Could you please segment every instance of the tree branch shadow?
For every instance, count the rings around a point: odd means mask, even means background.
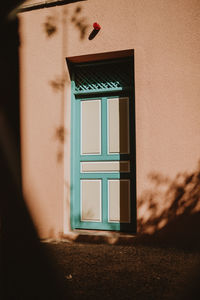
[[[138,203],[138,210],[142,209],[144,211],[143,216],[140,217],[138,223],[139,234],[138,241],[158,243],[158,244],[175,246],[187,248],[200,249],[200,230],[199,232],[200,224],[200,161],[195,170],[189,173],[180,173],[172,180],[169,178],[158,173],[152,173],[148,175],[152,186],[152,188],[144,192]]]
[[[90,26],[87,20],[87,17],[83,16],[82,13],[82,7],[81,5],[77,5],[73,12],[72,17],[71,15],[70,21],[78,31],[80,35],[80,39],[83,40],[86,36]],[[44,23],[43,24],[43,28],[44,32],[48,38],[50,38],[54,36],[58,31],[59,30],[60,22],[61,22],[56,14],[54,13],[55,14],[48,15],[46,18]],[[66,9],[65,18],[67,17],[67,11]]]

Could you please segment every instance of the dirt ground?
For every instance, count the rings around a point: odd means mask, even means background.
[[[65,286],[63,298],[72,300],[79,299],[126,299],[143,300],[157,299],[161,300],[170,299],[200,299],[200,291],[199,287],[200,281],[200,267],[199,269],[200,256],[200,252],[170,248],[162,248],[150,246],[136,245],[128,245],[88,244],[60,242],[58,243],[46,243],[42,245],[48,252],[53,259],[57,269]]]

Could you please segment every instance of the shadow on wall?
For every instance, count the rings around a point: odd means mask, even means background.
[[[58,31],[60,27],[60,23],[62,24],[63,32],[64,32],[67,25],[68,19],[69,18],[67,9],[65,7],[62,12],[62,17],[60,20],[57,14],[52,14],[46,17],[45,21],[43,24],[43,28],[45,35],[46,33],[47,38],[52,38]],[[82,40],[87,36],[90,25],[87,21],[86,17],[82,16],[82,7],[79,5],[77,5],[70,19],[69,20],[75,27],[78,31],[80,35],[80,39]],[[63,91],[64,89],[66,79],[66,75],[65,73],[59,76],[55,76],[55,78],[49,81],[49,83],[52,88],[55,92]],[[65,41],[65,35],[63,38],[63,44]]]
[[[17,19],[7,21],[7,12],[11,9],[8,1],[1,5],[6,10],[1,9],[0,16],[1,24],[0,29],[1,37],[3,42],[0,49],[1,80],[0,81],[1,98],[0,105],[0,181],[1,185],[0,192],[0,253],[2,256],[0,260],[0,281],[2,286],[0,299],[63,299],[65,292],[66,284],[63,280],[50,254],[46,251],[45,246],[40,243],[37,233],[26,206],[26,202],[23,197],[21,183],[20,137],[19,100],[19,74],[18,51],[19,42],[18,29],[18,23]]]
[[[66,45],[65,46],[66,32],[66,27],[68,22],[71,22],[75,27],[80,35],[80,39],[83,40],[88,33],[89,27],[90,26],[85,15],[84,17],[81,5],[77,5],[74,10],[71,17],[68,15],[68,11],[67,7],[63,8],[61,17],[56,13],[51,13],[51,15],[48,15],[42,25],[43,27],[43,31],[47,38],[50,39],[54,37],[62,27],[62,31],[63,39],[62,37],[63,56],[65,55],[65,51]],[[58,163],[62,163],[64,156],[64,144],[66,137],[67,133],[64,127],[64,116],[63,112],[65,108],[64,106],[65,98],[64,90],[67,78],[67,73],[66,75],[67,70],[63,66],[62,74],[54,76],[49,82],[49,84],[54,92],[59,94],[60,92],[61,98],[61,106],[62,104],[61,113],[61,120],[60,125],[56,127],[54,135],[58,143],[57,160]],[[71,2],[77,2],[75,1],[68,1]]]
[[[72,18],[71,16],[71,21],[74,25],[79,31],[80,35],[80,39],[84,39],[87,33],[89,27],[89,23],[88,25],[86,17],[82,17],[81,14],[82,8],[81,6],[77,6],[74,12]]]
[[[195,171],[190,173],[179,173],[173,180],[158,173],[153,173],[149,174],[149,179],[152,185],[151,189],[145,191],[138,201],[138,209],[141,215],[138,219],[138,228],[139,236],[138,240],[150,242],[153,241],[165,245],[167,244],[179,246],[183,246],[187,248],[200,248],[200,165],[200,160]]]
[[[86,36],[88,32],[90,26],[87,21],[87,18],[82,15],[82,7],[79,5],[77,5],[70,19],[70,22],[73,23],[74,27],[78,30],[80,35],[80,39],[83,40]],[[45,21],[43,25],[44,31],[46,34],[48,38],[50,38],[55,34],[57,33],[59,25],[59,20],[57,16],[58,15],[52,14],[48,16],[47,16]],[[64,13],[62,22],[64,26],[66,21],[64,18],[67,18],[67,10],[65,10]]]

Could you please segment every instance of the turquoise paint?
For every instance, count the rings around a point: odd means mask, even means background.
[[[106,179],[104,180],[109,179],[118,179],[122,178],[122,174],[115,172],[117,173],[81,173],[80,175],[80,179]],[[126,172],[126,175],[124,172],[124,178],[128,178],[125,176],[128,176]]]
[[[107,98],[103,97],[102,96],[101,105],[101,125],[102,123],[101,130],[102,128],[101,133],[101,156],[107,156]]]
[[[108,177],[104,176],[103,179],[103,183],[102,200],[103,212],[103,216],[102,220],[104,225],[106,226],[108,222],[108,203],[107,205],[108,201]]]
[[[105,155],[104,154],[100,155],[81,155],[80,158],[81,161],[106,161],[111,160],[115,161],[116,159],[116,161],[120,160],[121,156],[118,154],[114,154],[114,155],[112,154],[108,156],[109,155]]]
[[[135,207],[132,200],[132,191],[131,194],[131,223],[126,223],[108,222],[108,179],[132,179],[133,175],[129,173],[80,173],[80,162],[87,161],[110,161],[129,160],[133,163],[133,154],[107,154],[107,138],[108,134],[107,129],[108,128],[107,123],[107,98],[122,97],[128,96],[130,100],[129,101],[131,107],[132,96],[132,89],[122,88],[114,89],[107,89],[99,91],[90,90],[92,91],[75,92],[75,82],[73,77],[72,83],[71,114],[72,118],[71,125],[71,225],[72,229],[78,228],[83,229],[110,230],[121,230],[132,231],[135,225],[135,220],[132,218],[136,215],[133,211]],[[80,125],[81,102],[87,100],[94,100],[96,99],[101,99],[101,154],[97,155],[81,155],[80,148],[81,143],[80,140]],[[80,181],[86,179],[100,179],[102,183],[101,185],[102,201],[102,222],[81,221],[80,202]],[[131,119],[130,121],[130,126],[132,126]],[[132,109],[128,111],[131,113]],[[132,188],[133,184],[131,184]]]
[[[71,212],[74,212],[75,208],[74,202],[75,196],[75,191],[74,187],[75,181],[74,162],[75,162],[74,156],[75,142],[75,119],[75,105],[74,96],[73,92],[75,87],[74,78],[72,78],[71,85],[72,94],[71,97],[71,147],[70,152],[71,150],[71,155],[70,168],[71,174],[70,179],[71,177],[70,188],[71,195],[70,204],[70,218],[71,228],[74,229],[75,227],[74,220],[75,222],[74,214]]]
[[[111,89],[107,88],[109,89],[101,89],[100,93],[101,92],[102,93],[107,93],[111,92],[111,93],[123,91],[127,91],[130,89],[126,88],[114,88],[116,89],[110,88]],[[77,91],[79,92],[74,92],[74,95],[88,95],[88,91]],[[93,94],[99,94],[99,92],[98,90],[90,90],[90,93]]]

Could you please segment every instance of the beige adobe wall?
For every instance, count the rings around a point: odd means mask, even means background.
[[[21,126],[22,148],[22,165],[24,194],[34,220],[41,237],[57,237],[62,230],[63,226],[64,173],[64,152],[63,138],[64,130],[63,126],[64,122],[64,99],[66,96],[62,87],[62,82],[61,78],[63,67],[65,63],[63,56],[61,43],[62,39],[61,25],[52,39],[47,36],[44,30],[44,24],[49,14],[58,12],[54,9],[29,11],[19,15],[20,23],[20,34],[21,38],[20,51],[20,70],[21,84],[20,88],[21,98]]]
[[[199,116],[200,106],[200,51],[200,1],[194,0],[88,0],[62,6],[58,6],[19,13],[21,41],[20,51],[21,73],[21,111],[23,178],[25,195],[41,237],[58,236],[60,232],[69,230],[70,176],[70,83],[68,71],[65,62],[66,57],[78,56],[131,49],[135,50],[135,91],[136,113],[136,141],[138,220],[144,222],[149,220],[151,212],[146,202],[140,202],[152,194],[151,188],[156,188],[148,178],[160,178],[164,185],[157,191],[162,194],[158,200],[159,214],[166,204],[166,199],[163,195],[163,190],[167,190],[178,173],[194,171],[200,158],[200,120]],[[94,21],[99,22],[102,28],[97,36],[92,40],[88,39]],[[173,199],[168,197],[168,205]]]

